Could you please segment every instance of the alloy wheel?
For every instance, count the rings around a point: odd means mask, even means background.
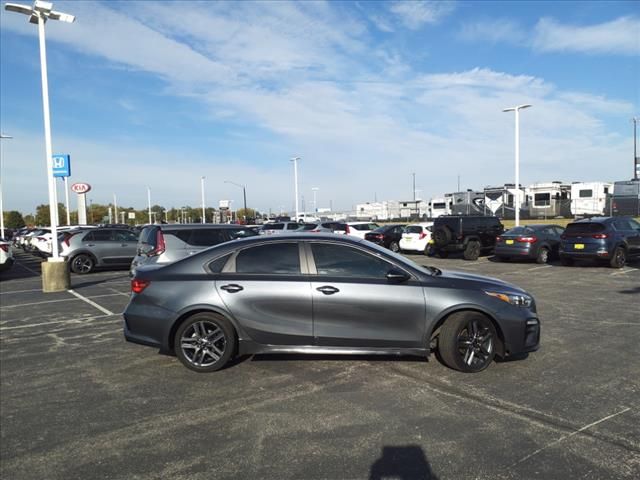
[[[84,274],[91,272],[93,268],[93,260],[89,256],[85,255],[80,255],[73,260],[73,271],[77,273]]]
[[[458,351],[464,362],[469,368],[476,369],[480,369],[491,360],[494,347],[494,341],[492,332],[489,328],[476,319],[472,319],[459,331],[457,341]]]
[[[209,367],[221,359],[224,354],[227,347],[227,339],[223,330],[213,322],[209,321],[198,321],[189,326],[183,333],[180,339],[180,347],[186,360],[193,365],[199,367]]]

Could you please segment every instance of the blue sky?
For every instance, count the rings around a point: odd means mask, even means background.
[[[526,102],[534,105],[521,115],[521,182],[527,184],[542,181],[611,181],[631,178],[633,150],[631,117],[640,115],[640,3],[636,2],[229,2],[55,2],[56,9],[77,15],[75,24],[47,23],[47,42],[54,152],[72,154],[73,182],[84,181],[92,184],[91,200],[107,204],[116,193],[119,204],[146,207],[146,185],[151,186],[153,201],[167,207],[200,204],[200,176],[206,176],[207,205],[215,207],[220,199],[231,199],[240,206],[242,192],[223,180],[247,184],[248,205],[264,211],[293,208],[292,154],[300,156],[300,190],[310,206],[311,187],[318,187],[318,205],[347,210],[364,201],[411,198],[411,172],[424,199],[455,190],[459,173],[463,189],[513,182],[514,118],[501,109]],[[4,142],[3,188],[5,209],[32,210],[47,199],[37,29],[23,16],[2,10],[0,17],[0,129],[15,138]]]

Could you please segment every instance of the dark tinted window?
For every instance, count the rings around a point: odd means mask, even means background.
[[[629,222],[632,228],[636,230],[640,230],[640,223],[632,219],[630,219]]]
[[[557,235],[562,235],[564,233],[565,229],[559,226],[555,226],[553,227]]]
[[[94,230],[86,235],[82,240],[86,242],[93,241],[99,242],[104,241],[112,241],[111,234],[111,230]]]
[[[188,243],[193,246],[212,246],[227,241],[223,231],[220,229],[203,229],[199,228],[197,229],[191,230],[191,234]]]
[[[216,259],[209,263],[208,267],[211,272],[214,273],[220,273],[229,259],[231,255],[232,254],[227,254],[229,255],[226,255]]]
[[[264,228],[268,230],[283,230],[284,226],[282,223],[275,223],[273,224],[266,224]]]
[[[301,224],[293,223],[288,223],[286,226],[286,230],[297,230],[301,228],[302,226]]]
[[[534,196],[534,205],[539,206],[551,205],[550,204],[550,200],[551,196],[550,193],[536,193]]]
[[[228,235],[231,239],[234,239],[250,237],[258,235],[254,230],[247,228],[243,228],[245,229],[230,229],[226,231]]]
[[[393,268],[391,264],[374,256],[350,247],[332,244],[327,244],[317,243],[312,245],[312,250],[318,275],[323,275],[345,277],[365,277],[384,278],[391,268]]]
[[[301,230],[306,231],[317,229],[315,228],[319,226],[317,224],[303,224]]]
[[[591,198],[593,195],[593,190],[591,189],[586,189],[584,190],[580,190],[579,193],[579,197],[582,198]]]
[[[534,230],[528,227],[520,226],[512,228],[504,233],[506,235],[530,235],[534,233]]]
[[[630,222],[626,219],[619,219],[614,222],[614,227],[615,225],[616,230],[623,231],[632,230],[632,228]]]
[[[567,226],[565,230],[565,234],[578,234],[583,233],[588,234],[601,232],[605,230],[605,225],[598,223],[572,223]]]
[[[350,227],[356,230],[362,231],[366,231],[370,230],[369,225],[370,224],[356,224],[354,225],[350,225]]]
[[[432,206],[433,209],[444,209],[446,208],[446,204],[445,203],[441,203],[437,202],[439,203],[433,203]]]
[[[236,273],[242,273],[271,274],[300,274],[300,261],[298,247],[297,243],[274,243],[276,244],[261,245],[243,250],[236,256]]]
[[[124,242],[137,242],[138,240],[138,236],[132,232],[131,231],[123,230],[117,230],[113,232],[115,241]]]
[[[407,226],[405,229],[405,233],[419,233],[417,234],[423,233],[423,228],[422,226],[418,226],[415,225],[411,226]]]
[[[155,246],[156,238],[156,231],[158,227],[145,227],[140,234],[139,241],[144,244],[147,244]]]

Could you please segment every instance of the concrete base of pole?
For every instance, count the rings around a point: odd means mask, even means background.
[[[48,293],[64,291],[70,289],[70,274],[67,263],[62,258],[56,260],[52,259],[41,263],[42,269],[42,282],[43,292]]]

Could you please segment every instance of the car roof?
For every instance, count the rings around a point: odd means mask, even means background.
[[[571,223],[605,223],[609,221],[614,220],[614,217],[589,217],[587,218],[581,219]],[[627,219],[631,217],[626,216],[622,216],[620,217],[615,217],[615,218],[619,219],[623,218]]]
[[[219,229],[229,229],[248,228],[252,228],[246,225],[232,224],[208,224],[160,224],[146,225],[145,228],[150,227],[157,227],[163,230],[187,230],[212,228]]]

